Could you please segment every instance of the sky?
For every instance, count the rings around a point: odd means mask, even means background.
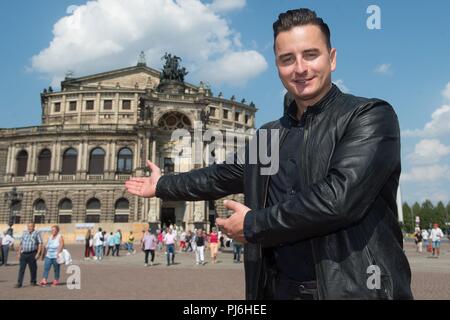
[[[0,128],[22,127],[39,125],[41,120],[40,92],[50,85],[57,90],[66,73],[70,71],[77,77],[135,65],[141,50],[145,52],[148,66],[158,69],[162,67],[161,56],[167,51],[183,57],[182,65],[190,71],[185,80],[196,85],[201,81],[208,83],[216,96],[221,91],[227,99],[232,96],[254,102],[258,109],[256,120],[257,127],[282,115],[283,87],[279,80],[274,61],[272,24],[280,13],[290,9],[305,7],[315,10],[330,26],[333,46],[337,49],[337,67],[332,80],[345,92],[359,96],[381,98],[391,103],[398,115],[402,134],[402,162],[401,189],[403,201],[450,201],[450,2],[446,0],[423,1],[355,0],[337,1],[321,0],[307,1],[285,0],[54,0],[27,1],[0,1],[0,38],[2,42],[0,53],[0,65],[2,74],[0,78]]]

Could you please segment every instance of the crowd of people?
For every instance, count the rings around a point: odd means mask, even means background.
[[[136,254],[135,243],[139,243],[141,249],[144,253],[144,266],[153,266],[155,256],[155,252],[164,252],[167,265],[175,264],[175,259],[176,253],[187,252],[192,252],[195,256],[195,264],[200,265],[205,265],[205,250],[209,250],[212,264],[218,263],[218,254],[219,250],[229,246],[233,248],[234,263],[241,263],[241,253],[243,249],[243,245],[225,236],[214,227],[208,235],[205,230],[199,229],[185,231],[181,228],[174,225],[170,225],[164,229],[159,229],[153,234],[149,229],[142,231],[142,237],[137,240],[132,230],[130,231],[126,240],[124,240],[120,229],[109,233],[99,228],[95,233],[90,229],[87,230],[85,238],[84,258],[101,261],[104,256],[119,256],[121,249],[126,250],[127,255],[131,255]]]
[[[418,227],[415,228],[414,238],[416,246],[416,251],[422,254],[423,250],[424,245],[426,250],[431,253],[431,257],[439,258],[440,252],[441,241],[444,237],[444,233],[436,222],[430,230],[425,229],[421,229]]]

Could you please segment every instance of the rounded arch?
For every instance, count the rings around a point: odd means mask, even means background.
[[[123,147],[118,151],[117,156],[117,173],[130,173],[132,172],[133,152],[130,148],[126,147]]]
[[[94,197],[92,198],[90,198],[86,203],[86,209],[89,210],[97,210],[101,209],[101,203],[99,199]]]
[[[156,124],[157,122],[158,127],[165,130],[188,129],[192,128],[192,120],[189,116],[184,113],[177,111],[168,111],[163,114],[158,118]]]
[[[64,199],[61,199],[58,205],[58,222],[62,224],[66,223],[70,223],[72,222],[73,204],[71,199],[67,198],[62,198]]]
[[[39,153],[38,158],[37,175],[44,176],[45,176],[49,175],[50,171],[51,163],[51,159],[52,155],[50,150],[47,148],[43,148]]]
[[[89,199],[86,203],[86,220],[84,220],[88,223],[99,223],[100,221],[101,207],[101,203],[99,199],[94,197]]]
[[[26,174],[28,162],[28,152],[25,150],[21,150],[17,153],[16,158],[16,176],[19,177],[24,177]]]
[[[126,198],[122,197],[122,198],[117,199],[115,203],[115,209],[114,222],[118,222],[123,223],[129,222],[130,206],[130,201]]]
[[[62,175],[74,175],[76,172],[77,168],[77,164],[78,152],[75,148],[71,147],[68,148],[63,151],[62,162]]]
[[[71,199],[67,198],[64,198],[59,201],[58,208],[60,210],[72,210],[73,208],[73,204]]]
[[[43,198],[39,198],[35,200],[33,204],[33,222],[38,224],[46,222],[45,221],[45,217],[47,212],[47,208],[45,200],[41,199]]]
[[[104,172],[105,157],[106,153],[103,148],[99,147],[95,147],[90,151],[89,162],[89,174],[94,175],[98,174],[99,175],[103,174]]]

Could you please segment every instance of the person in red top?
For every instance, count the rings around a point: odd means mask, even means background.
[[[164,236],[162,230],[160,230],[157,236],[157,242],[159,251],[162,251],[163,246],[163,242]]]
[[[212,262],[214,265],[217,261],[218,245],[218,234],[216,230],[216,228],[212,228],[212,230],[208,237],[209,241],[210,250],[211,254]]]

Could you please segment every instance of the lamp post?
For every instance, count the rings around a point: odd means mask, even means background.
[[[206,129],[209,122],[210,114],[210,112],[206,106],[205,108],[201,110],[200,115],[200,119],[202,122],[203,136]],[[209,218],[209,205],[208,207],[209,202],[205,200],[204,209],[205,229],[206,231],[208,226]],[[206,149],[207,145],[205,141],[203,143],[203,148]],[[209,153],[208,155],[208,163],[209,161]]]
[[[8,224],[11,231],[12,236],[13,232],[12,226],[14,225],[16,212],[15,211],[16,206],[20,204],[23,198],[23,192],[18,192],[16,187],[13,187],[11,191],[7,192],[4,194],[5,202],[6,202],[8,207],[9,207],[9,219]]]

